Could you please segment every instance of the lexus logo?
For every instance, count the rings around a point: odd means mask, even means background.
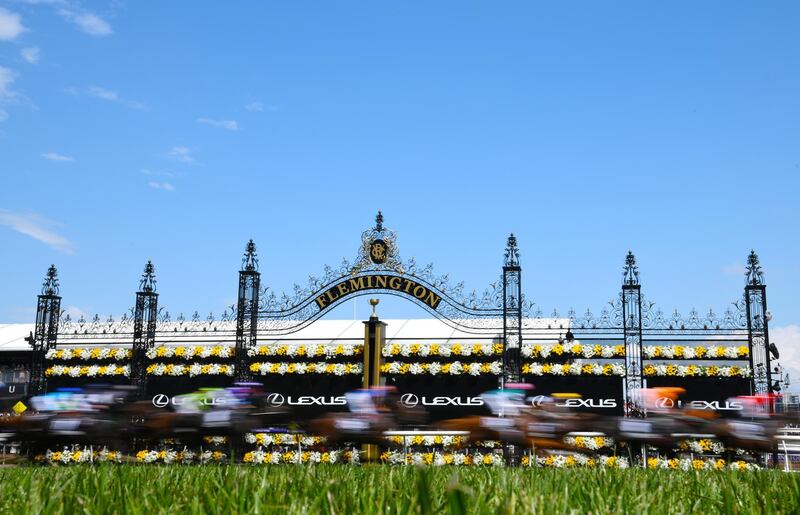
[[[266,400],[267,404],[272,407],[278,407],[283,405],[285,401],[284,395],[277,393],[267,395]]]
[[[158,394],[153,397],[152,403],[155,407],[160,408],[166,407],[170,401],[168,396],[164,394]]]
[[[655,405],[658,408],[662,409],[669,408],[673,408],[675,405],[674,401],[670,398],[666,397],[663,397],[656,400]]]
[[[408,393],[401,396],[401,403],[410,408],[416,407],[419,403],[419,397],[412,393]]]

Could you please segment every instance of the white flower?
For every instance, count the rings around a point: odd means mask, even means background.
[[[355,353],[355,346],[351,344],[348,344],[343,346],[343,355],[348,356],[353,356]]]
[[[540,357],[545,358],[546,358],[551,354],[553,347],[553,345],[547,344],[541,346]]]
[[[209,374],[212,375],[219,375],[221,370],[220,365],[215,363],[216,364],[212,364],[209,368]]]
[[[403,344],[400,350],[400,354],[405,357],[409,357],[411,354],[411,345],[407,344]]]
[[[388,373],[393,374],[399,374],[401,365],[400,362],[391,362],[389,365],[388,369]]]
[[[439,348],[439,355],[442,357],[447,357],[451,356],[452,352],[452,351],[449,345],[441,345]]]
[[[481,352],[486,356],[491,356],[493,353],[493,346],[490,344],[482,344],[481,347]]]
[[[456,361],[451,364],[450,370],[450,374],[453,375],[457,375],[462,373],[463,369],[462,364],[458,361]]]
[[[46,359],[51,360],[55,357],[57,351],[54,349],[50,349],[46,352],[45,357]]]
[[[523,344],[521,348],[521,355],[524,357],[530,358],[533,354],[533,345],[529,344]]]
[[[257,355],[257,349],[253,347],[247,349],[247,354],[249,357],[253,357]]]
[[[155,359],[156,357],[156,350],[155,348],[151,348],[146,351],[145,354],[148,359]]]
[[[413,375],[419,375],[424,373],[425,371],[421,364],[419,363],[412,363],[409,368],[409,373]]]
[[[96,365],[92,365],[88,367],[87,375],[91,377],[93,377],[97,375],[100,367]]]
[[[297,363],[295,369],[297,374],[305,374],[307,371],[307,364],[305,363]]]
[[[189,374],[192,378],[193,377],[200,375],[202,372],[202,367],[201,365],[197,363],[193,363],[189,368]]]
[[[609,346],[603,346],[601,349],[601,356],[604,358],[609,358],[613,357],[614,353],[614,351],[613,347]]]
[[[438,362],[433,362],[428,365],[428,370],[429,374],[434,375],[436,375],[440,373],[441,369],[441,364]]]
[[[429,356],[430,352],[430,345],[426,344],[420,344],[419,347],[419,353],[418,351],[419,356],[424,357],[425,357]]]
[[[469,375],[475,376],[480,375],[481,369],[481,364],[479,363],[469,363],[466,367],[467,370]]]

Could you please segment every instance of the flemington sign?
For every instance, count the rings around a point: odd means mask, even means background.
[[[348,295],[371,290],[390,290],[410,295],[430,308],[435,311],[442,300],[441,296],[432,291],[427,287],[410,278],[387,274],[354,277],[344,280],[332,286],[314,299],[320,311],[338,300]]]

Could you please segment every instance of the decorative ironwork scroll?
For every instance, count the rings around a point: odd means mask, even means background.
[[[146,371],[147,361],[146,351],[154,346],[155,340],[158,309],[158,293],[156,293],[156,281],[153,263],[149,260],[145,266],[136,297],[134,312],[132,357],[131,366],[131,382],[143,391],[146,387],[147,377]]]
[[[247,349],[255,347],[257,340],[257,331],[260,279],[260,274],[258,270],[258,262],[255,245],[252,239],[247,244],[242,264],[242,268],[239,272],[239,281],[236,324],[236,360],[235,373],[238,381],[249,381],[250,373],[247,358]]]
[[[518,382],[520,381],[521,369],[520,348],[522,343],[522,314],[521,303],[522,299],[521,280],[521,268],[519,264],[519,256],[516,237],[512,233],[508,238],[505,253],[505,259],[503,269],[503,332],[504,354],[504,367],[503,380],[504,384]]]
[[[752,250],[749,255],[746,270],[746,284],[744,294],[744,302],[746,306],[746,314],[751,365],[753,372],[753,393],[772,393],[773,389],[771,378],[771,370],[768,329],[768,322],[766,298],[766,287],[758,256]]]
[[[629,251],[627,255],[623,272],[623,282],[621,295],[625,352],[625,416],[630,416],[640,412],[641,404],[642,372],[642,311],[641,288],[639,281],[639,274],[634,255]]]
[[[45,362],[46,351],[56,346],[59,326],[61,297],[59,295],[59,282],[55,265],[50,265],[41,292],[37,299],[37,311],[34,337],[29,339],[32,349],[29,391],[32,395],[46,391]]]
[[[465,296],[463,282],[451,286],[448,275],[436,276],[431,265],[420,267],[413,258],[405,262],[399,256],[396,233],[383,225],[383,215],[378,211],[375,227],[363,232],[358,257],[353,265],[345,259],[337,268],[326,266],[322,277],[310,277],[306,287],[294,286],[292,295],[283,294],[279,297],[265,289],[261,291],[258,315],[258,330],[268,334],[288,334],[302,329],[348,298],[374,293],[402,296],[410,299],[450,326],[466,332],[496,336],[502,331],[503,309],[502,281],[492,284],[481,296],[474,292]]]

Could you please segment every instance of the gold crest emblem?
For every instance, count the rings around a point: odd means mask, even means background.
[[[387,246],[385,242],[381,239],[376,239],[371,242],[370,247],[370,257],[373,263],[377,264],[381,264],[387,261]]]

